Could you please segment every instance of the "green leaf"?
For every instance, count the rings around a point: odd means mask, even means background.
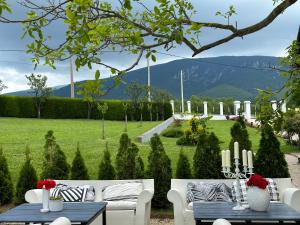
[[[155,55],[151,55],[152,61],[155,62],[156,62],[156,59]]]
[[[95,77],[95,78],[97,81],[100,77],[100,71],[98,70],[96,70]]]
[[[125,8],[129,10],[131,10],[132,9],[131,2],[130,0],[125,0],[124,5]]]

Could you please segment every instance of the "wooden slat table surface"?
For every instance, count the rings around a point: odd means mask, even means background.
[[[73,223],[89,224],[97,217],[101,214],[103,214],[103,224],[106,225],[106,207],[107,203],[103,202],[96,202],[98,203],[92,202],[94,203],[64,203],[64,207],[63,211],[57,212],[49,212],[45,213],[39,212],[43,205],[39,204],[30,204],[26,203],[9,210],[7,212],[0,214],[0,222],[11,222],[15,223],[19,222],[26,223],[48,223],[53,221],[59,217],[66,217]]]
[[[266,212],[257,212],[250,209],[246,209],[241,211],[237,211],[231,210],[236,203],[218,202],[204,202],[206,203],[195,202],[193,205],[194,217],[197,224],[201,224],[202,221],[213,220],[221,218],[226,219],[232,221],[244,221],[248,223],[259,221],[277,221],[281,223],[284,221],[295,222],[296,224],[300,224],[300,214],[296,211],[287,205],[282,203],[271,203],[269,210]]]

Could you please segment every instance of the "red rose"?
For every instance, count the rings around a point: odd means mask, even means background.
[[[247,186],[255,186],[262,189],[266,189],[266,188],[268,185],[268,181],[260,175],[256,174],[254,175],[252,175],[247,182]]]
[[[37,188],[40,189],[45,188],[43,189],[50,190],[52,187],[53,189],[56,185],[56,182],[53,180],[40,180],[37,184]]]

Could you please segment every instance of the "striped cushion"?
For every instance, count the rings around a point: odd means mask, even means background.
[[[268,182],[269,183],[267,187],[270,195],[270,201],[272,201],[276,202],[280,201],[278,187],[277,188],[277,184],[273,179],[269,178],[265,178]],[[247,203],[247,188],[248,188],[246,184],[247,180],[243,179],[240,180],[240,184],[241,202]],[[236,181],[233,181],[232,192],[233,200],[236,201],[236,196],[237,188]]]
[[[80,187],[70,187],[66,185],[62,184],[58,184],[51,192],[51,197],[56,197],[60,196],[63,198],[64,202],[84,202],[88,191],[88,187],[84,186]]]

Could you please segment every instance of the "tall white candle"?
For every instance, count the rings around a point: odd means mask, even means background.
[[[239,159],[239,143],[238,142],[234,142],[234,157],[235,159]]]
[[[249,168],[253,168],[253,162],[252,155],[252,151],[248,151],[248,166]]]
[[[222,167],[225,167],[226,165],[226,151],[224,150],[223,149],[221,153],[222,155]]]
[[[230,150],[226,150],[226,167],[231,167],[231,161]]]
[[[247,166],[247,150],[244,149],[242,152],[242,156],[243,166]]]

